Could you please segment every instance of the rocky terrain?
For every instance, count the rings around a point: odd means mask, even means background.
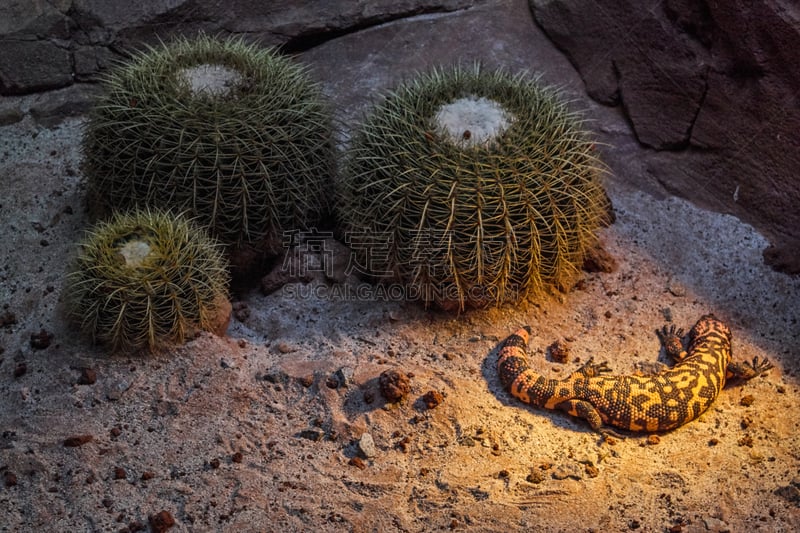
[[[448,315],[397,299],[340,271],[350,256],[343,244],[327,238],[304,279],[263,290],[257,282],[232,294],[234,316],[225,338],[204,333],[183,346],[150,356],[111,356],[79,337],[65,320],[60,297],[69,259],[88,224],[79,154],[82,116],[63,119],[63,92],[6,97],[0,107],[21,113],[0,129],[0,367],[0,531],[516,531],[793,531],[800,528],[800,362],[800,280],[764,265],[765,236],[733,216],[711,212],[668,194],[669,175],[650,173],[651,149],[642,147],[621,109],[602,106],[587,98],[582,78],[535,24],[525,2],[485,2],[470,7],[413,15],[329,36],[296,56],[320,80],[336,111],[343,142],[381,92],[429,63],[481,60],[490,65],[539,73],[544,82],[559,85],[576,109],[585,110],[611,168],[606,184],[615,208],[617,222],[602,231],[603,244],[617,264],[611,272],[591,272],[569,293],[498,309]],[[768,375],[725,390],[709,412],[674,432],[605,442],[577,419],[524,406],[502,390],[495,369],[497,343],[523,323],[533,326],[532,362],[548,376],[566,375],[589,357],[607,361],[616,372],[630,372],[663,357],[654,330],[668,322],[686,328],[710,311],[731,325],[735,359],[769,358],[776,366]],[[568,363],[556,363],[546,349],[560,339],[568,349]]]

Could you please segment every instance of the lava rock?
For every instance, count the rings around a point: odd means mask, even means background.
[[[379,379],[379,385],[381,393],[388,402],[398,402],[407,396],[411,390],[410,380],[407,375],[392,369],[381,372]]]
[[[175,525],[175,521],[172,515],[168,511],[164,510],[156,514],[149,516],[149,523],[154,533],[162,533],[169,529]]]

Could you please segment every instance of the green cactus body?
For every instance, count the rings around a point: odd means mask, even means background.
[[[88,178],[90,205],[98,214],[135,207],[155,207],[189,213],[226,245],[264,245],[272,251],[279,250],[283,231],[305,228],[326,211],[326,189],[333,167],[330,115],[317,84],[311,82],[304,70],[272,50],[249,45],[238,39],[218,39],[202,36],[194,39],[180,39],[158,48],[149,48],[110,73],[105,82],[105,91],[90,115],[83,140],[84,170]]]
[[[98,224],[80,245],[76,261],[67,279],[66,299],[70,318],[95,341],[110,345],[114,351],[128,352],[143,348],[154,350],[166,345],[183,342],[188,336],[199,330],[224,330],[230,310],[227,294],[228,273],[222,247],[202,230],[183,218],[156,211],[134,211],[115,215],[110,221]]]
[[[486,71],[478,65],[468,68],[437,69],[399,87],[374,109],[352,139],[337,195],[338,216],[360,267],[372,277],[403,283],[411,296],[449,308],[482,307],[544,294],[550,287],[568,287],[578,274],[586,251],[596,243],[596,232],[611,208],[600,181],[603,168],[577,115],[568,111],[555,92],[522,75]],[[451,118],[460,111],[465,117],[461,125]]]

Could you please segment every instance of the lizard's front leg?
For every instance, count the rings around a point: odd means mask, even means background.
[[[602,374],[612,372],[607,363],[608,362],[595,363],[593,357],[589,357],[591,358],[572,375],[578,374],[585,378],[589,378],[598,376]]]
[[[729,378],[748,380],[763,374],[764,374],[774,367],[766,358],[759,360],[759,357],[754,357],[752,362],[729,363],[726,377]]]
[[[688,355],[683,346],[682,338],[684,335],[683,329],[677,329],[674,324],[669,326],[665,325],[661,330],[656,330],[656,333],[667,355],[674,361],[678,362],[683,360]]]

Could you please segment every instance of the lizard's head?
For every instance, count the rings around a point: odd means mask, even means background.
[[[729,327],[718,319],[712,314],[708,314],[703,316],[702,316],[692,329],[692,337],[695,338],[705,336],[711,333],[715,333],[725,338],[729,343],[732,336]]]

